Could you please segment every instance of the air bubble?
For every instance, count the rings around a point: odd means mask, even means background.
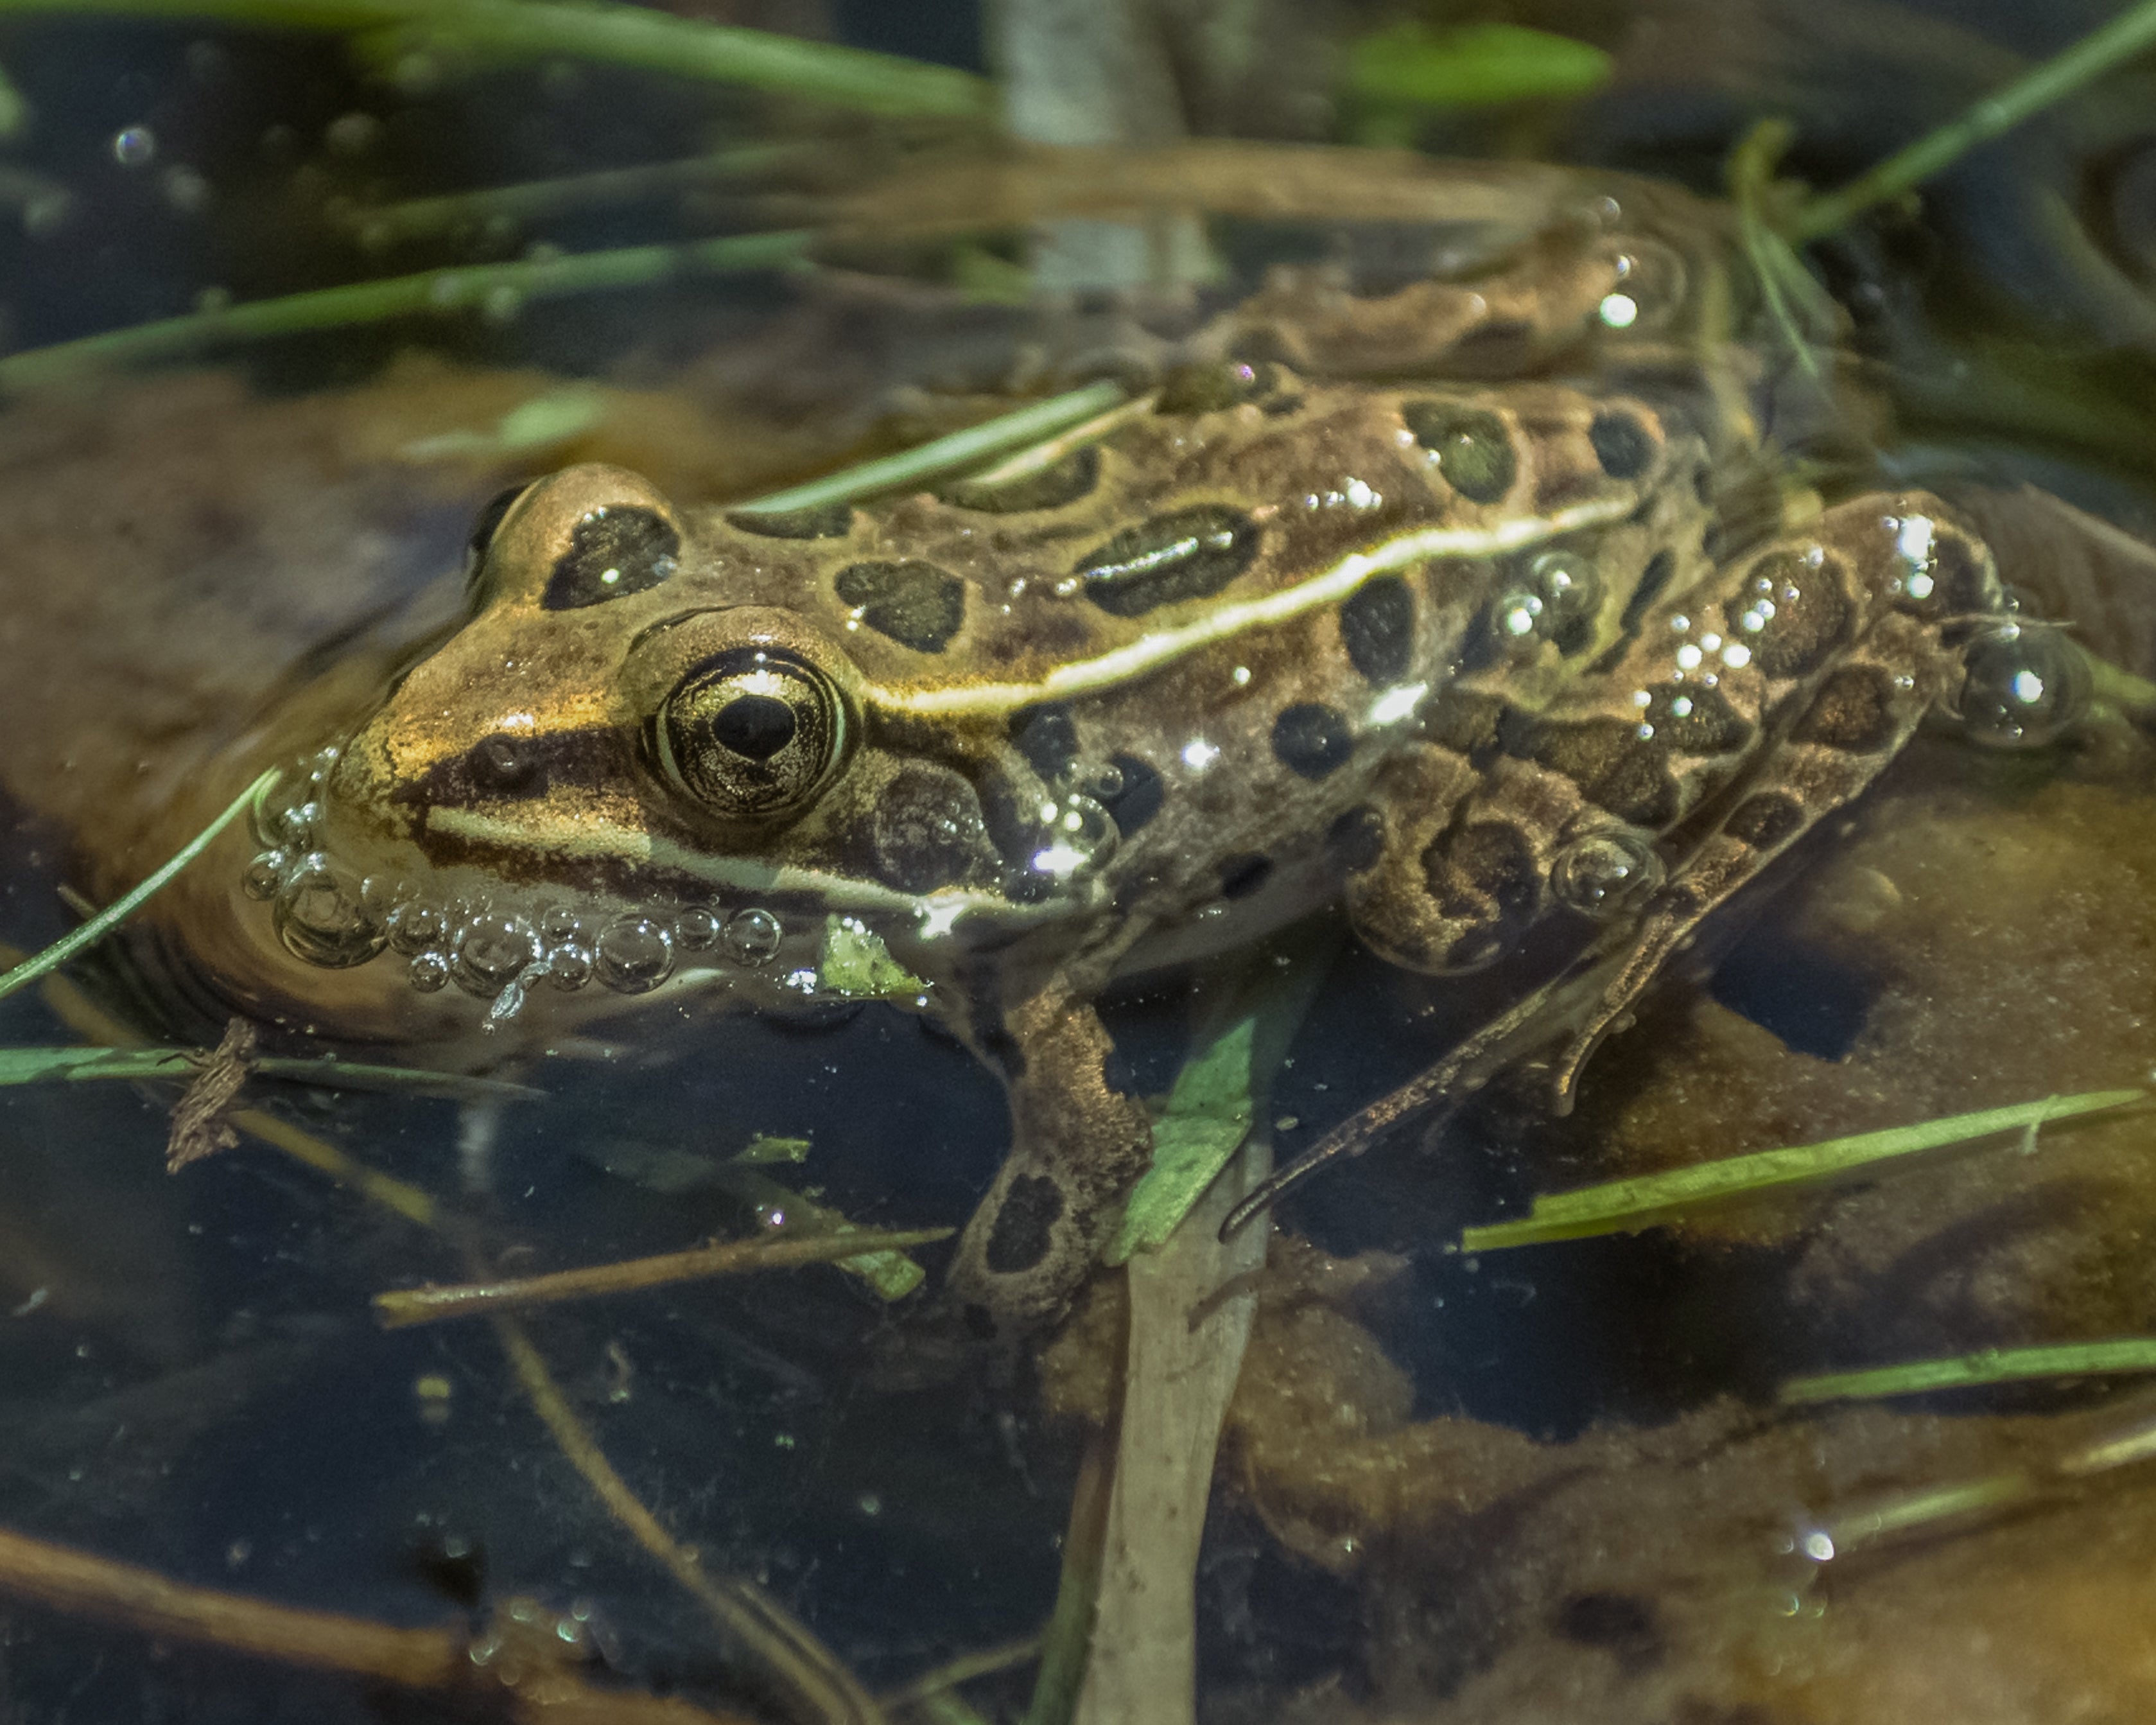
[[[1529,577],[1543,605],[1543,631],[1552,633],[1593,614],[1601,600],[1601,583],[1593,560],[1568,551],[1557,550],[1543,553],[1530,564]]]
[[[249,862],[243,876],[243,889],[250,899],[265,902],[275,898],[280,888],[290,860],[287,853],[280,850],[270,850],[259,854]]]
[[[1966,653],[1964,680],[1956,703],[1957,715],[1971,741],[2000,749],[2037,749],[2057,740],[2085,717],[2092,696],[2092,675],[2082,651],[2057,628],[2040,624],[2010,622],[1972,643]]]
[[[1550,885],[1553,894],[1568,907],[1598,919],[1609,918],[1628,909],[1661,883],[1664,872],[1660,857],[1646,842],[1626,832],[1606,831],[1583,835],[1562,847],[1551,864]]]
[[[541,914],[538,926],[544,939],[550,945],[578,941],[583,935],[581,920],[576,912],[562,904],[547,907]]]
[[[1537,592],[1520,588],[1502,595],[1496,602],[1495,615],[1499,634],[1505,641],[1522,648],[1531,647],[1539,642],[1545,602]]]
[[[564,991],[572,991],[585,986],[593,976],[594,966],[591,952],[581,945],[572,942],[556,946],[548,952],[545,962],[545,978],[554,988]]]
[[[484,914],[470,918],[461,924],[454,960],[453,975],[459,986],[476,997],[492,999],[518,977],[538,957],[538,936],[528,920],[518,916]]]
[[[146,126],[131,126],[117,131],[110,142],[113,158],[124,167],[136,168],[148,165],[157,155],[157,141],[154,132]]]
[[[345,968],[365,963],[380,951],[387,937],[365,913],[357,879],[331,866],[319,853],[305,857],[285,880],[275,900],[273,920],[283,943],[297,956],[326,968]]]
[[[440,945],[448,937],[449,919],[440,907],[422,902],[408,902],[393,908],[384,920],[389,941],[400,953],[413,954]]]
[[[727,953],[742,965],[754,966],[767,963],[777,955],[782,944],[783,930],[778,916],[758,907],[736,911],[726,920],[721,937]]]
[[[304,847],[309,844],[321,816],[321,805],[310,800],[285,809],[278,818],[280,837],[295,847]]]
[[[414,954],[408,962],[407,974],[410,986],[421,993],[431,993],[439,991],[450,980],[451,965],[447,957],[437,951],[427,950]]]
[[[691,907],[680,912],[674,921],[674,940],[685,951],[707,951],[716,946],[721,936],[721,924],[719,917],[710,909],[701,907]]]
[[[608,988],[620,993],[638,994],[656,987],[670,975],[674,963],[673,944],[666,928],[649,918],[631,915],[618,919],[600,933],[594,949],[594,966],[599,980]]]

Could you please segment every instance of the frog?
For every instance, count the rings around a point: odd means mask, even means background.
[[[788,508],[678,502],[629,468],[587,461],[508,490],[475,524],[463,616],[405,662],[372,706],[330,727],[169,904],[217,997],[263,1020],[494,1061],[667,1002],[787,1012],[826,997],[833,942],[875,951],[899,1002],[951,1032],[1003,1081],[1011,1148],[954,1247],[943,1306],[984,1341],[1034,1335],[1065,1313],[1151,1155],[1151,1125],[1099,1012],[1119,980],[1233,950],[1332,902],[1383,958],[1436,977],[1486,969],[1552,922],[1578,932],[1592,961],[1476,1046],[1514,1059],[1554,1042],[1560,1090],[1706,917],[1868,784],[1932,711],[1948,708],[2011,603],[1980,534],[1928,492],[1861,489],[1835,501],[1781,481],[1747,404],[1746,347],[1683,339],[1710,271],[1604,216],[1535,237],[1503,275],[1424,281],[1362,302],[1324,281],[1276,279],[1158,380],[1073,436],[929,491]],[[1401,377],[1377,361],[1419,330]]]

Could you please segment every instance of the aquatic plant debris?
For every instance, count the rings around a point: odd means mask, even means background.
[[[1902,1156],[2026,1129],[2148,1100],[2150,1092],[2138,1088],[2051,1098],[1796,1146],[1753,1152],[1651,1175],[1619,1180],[1535,1199],[1528,1218],[1464,1229],[1457,1249],[1480,1252],[1637,1230],[1676,1219],[1696,1206],[1820,1182]]]
[[[844,995],[880,998],[895,996],[920,996],[928,986],[892,959],[882,939],[857,919],[834,914],[828,917],[823,956],[817,976],[820,987]]]
[[[993,109],[993,86],[978,75],[942,65],[773,32],[719,24],[607,0],[0,0],[0,13],[59,13],[213,20],[270,29],[326,31],[390,42],[402,54],[433,50],[461,57],[587,59],[685,78],[742,85],[881,114],[986,119]]]
[[[1363,34],[1349,44],[1345,60],[1343,93],[1370,102],[1393,106],[1455,107],[1487,106],[1533,97],[1562,97],[1585,94],[1606,82],[1612,70],[1611,56],[1593,44],[1568,37],[1508,23],[1491,23],[1440,28],[1414,22],[1404,22]]]
[[[143,882],[66,935],[0,975],[0,999],[54,971],[97,942],[159,891],[205,850],[224,828],[273,784],[279,775],[274,768],[261,774],[200,833]]]
[[[1838,190],[1804,198],[1779,225],[1785,239],[1801,245],[1834,234],[1865,210],[1905,194],[1980,144],[1996,137],[2156,44],[2156,0],[2143,0],[1944,124],[1889,157]]]
[[[733,505],[737,511],[778,512],[858,500],[946,475],[1061,430],[1122,403],[1126,394],[1119,384],[1106,380],[1054,396],[889,456],[860,463],[814,481]]]
[[[348,327],[410,315],[511,312],[526,302],[590,292],[647,286],[690,275],[802,266],[814,235],[804,230],[728,236],[680,245],[654,245],[485,265],[455,265],[223,306],[25,350],[0,359],[0,390],[18,390],[64,381],[97,367],[179,357],[228,342],[250,342],[293,333]],[[13,0],[0,0],[1,17]]]
[[[2156,1372],[2156,1336],[2138,1336],[2096,1341],[1985,1349],[1965,1355],[1805,1377],[1784,1382],[1776,1398],[1784,1405],[1801,1405],[1840,1399],[1874,1398],[2041,1378]]]
[[[728,1241],[676,1252],[530,1276],[385,1291],[372,1297],[378,1321],[388,1330],[455,1317],[482,1315],[713,1277],[846,1259],[940,1242],[955,1232],[948,1228],[907,1230],[836,1229]]]
[[[182,1047],[22,1046],[0,1048],[0,1088],[46,1082],[186,1080],[195,1074],[202,1054],[199,1050]],[[504,1080],[325,1058],[259,1056],[249,1061],[250,1069],[259,1076],[296,1081],[331,1089],[416,1092],[459,1099],[544,1099],[545,1090]]]
[[[1116,1232],[1102,1255],[1111,1265],[1124,1264],[1137,1250],[1157,1248],[1168,1238],[1249,1135],[1254,1118],[1251,1061],[1255,1014],[1235,1021],[1181,1069],[1164,1111],[1153,1125],[1153,1161],[1130,1196]]]
[[[175,1173],[192,1162],[238,1146],[240,1135],[229,1116],[234,1105],[249,1076],[259,1035],[257,1027],[245,1017],[231,1017],[217,1048],[198,1064],[193,1078],[172,1110],[167,1151],[167,1171]]]

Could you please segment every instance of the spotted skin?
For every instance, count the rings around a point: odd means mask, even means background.
[[[1697,919],[1874,773],[1956,672],[1955,620],[1996,600],[1984,551],[1929,498],[1866,499],[1785,529],[1779,492],[1736,523],[1711,476],[1758,456],[1724,379],[1671,378],[1665,344],[1691,314],[1685,301],[1643,309],[1642,385],[1630,387],[1626,344],[1596,319],[1636,238],[1570,210],[1480,278],[1342,303],[1322,281],[1281,279],[1202,339],[1215,349],[1080,449],[1006,480],[793,512],[685,509],[623,469],[574,467],[524,490],[481,534],[470,615],[348,734],[322,790],[318,843],[341,868],[508,915],[754,909],[773,919],[779,955],[761,967],[692,960],[644,1002],[706,986],[747,1006],[796,1004],[828,922],[872,932],[912,980],[901,1000],[942,1021],[1004,1079],[1013,1124],[1010,1153],[957,1244],[945,1298],[971,1326],[1009,1340],[1055,1319],[1082,1280],[1151,1147],[1144,1110],[1120,1087],[1094,1002],[1118,975],[1222,951],[1340,895],[1369,944],[1404,965],[1438,972],[1486,964],[1553,914],[1551,868],[1581,833],[1613,832],[1662,855],[1666,876],[1566,1025],[1604,1026]],[[439,1044],[492,1023],[490,1053],[624,1007],[602,990],[533,991],[511,1017],[447,991],[415,1010],[399,952],[312,981],[321,1017],[362,1035],[419,1023]],[[239,986],[305,995],[263,913]],[[1927,591],[1893,585],[1907,571],[1885,513],[1935,522]],[[1543,591],[1553,553],[1578,581]]]

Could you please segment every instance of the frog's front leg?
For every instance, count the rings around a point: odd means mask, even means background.
[[[969,1027],[968,1040],[1003,1075],[1010,1105],[1013,1146],[964,1231],[948,1276],[950,1292],[968,1327],[983,1337],[1016,1336],[1060,1318],[1091,1269],[1123,1197],[1149,1161],[1152,1142],[1149,1119],[1141,1103],[1113,1082],[1113,1043],[1091,1006],[1060,977],[1011,1008],[987,1012]]]

